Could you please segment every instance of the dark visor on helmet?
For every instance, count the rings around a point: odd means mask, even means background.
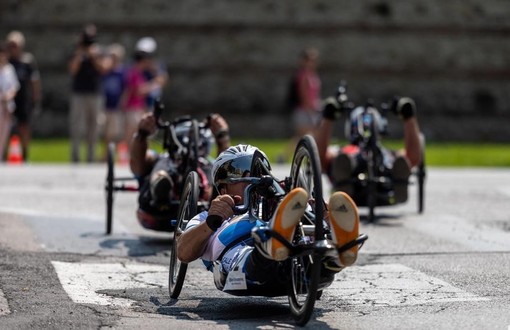
[[[252,156],[250,155],[245,156],[233,159],[226,162],[221,165],[216,172],[215,183],[216,184],[226,183],[226,179],[246,177],[250,175]]]

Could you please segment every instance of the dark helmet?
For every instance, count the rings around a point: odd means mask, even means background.
[[[203,157],[207,157],[211,151],[214,138],[210,129],[199,129],[198,152],[198,156]],[[180,143],[184,145],[188,145],[189,141],[189,137],[191,126],[191,121],[185,121],[176,125],[175,130],[176,136]]]
[[[364,108],[360,106],[354,109],[350,114],[349,118],[346,119],[345,126],[345,136],[352,144],[356,144],[361,139],[365,132],[366,126],[372,124],[366,121],[368,120],[373,121],[374,126],[377,134],[381,134],[386,131],[387,122],[385,118],[381,115],[377,109],[371,106],[367,106],[366,113]]]

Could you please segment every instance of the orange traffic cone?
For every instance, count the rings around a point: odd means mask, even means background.
[[[13,135],[10,140],[9,144],[7,162],[9,164],[19,164],[23,163],[23,158],[21,145],[20,141],[19,136],[15,135]]]
[[[122,165],[127,165],[129,162],[129,154],[128,145],[124,142],[119,142],[119,143],[117,147],[117,155],[118,163]]]

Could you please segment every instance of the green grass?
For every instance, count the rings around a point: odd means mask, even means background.
[[[64,139],[46,139],[42,140],[34,140],[31,142],[30,149],[29,159],[31,163],[62,163],[69,162],[70,158],[70,150],[69,141]]]
[[[479,166],[490,167],[510,167],[510,144],[480,143],[428,143],[426,147],[426,162],[428,166],[447,166],[452,167],[456,166],[463,167]],[[30,153],[30,163],[69,163],[70,155],[69,141],[65,139],[41,139],[32,141]],[[262,149],[268,156],[272,162],[276,162],[278,157],[288,146],[288,140],[256,139],[234,139],[232,143],[249,143]],[[394,141],[385,141],[386,146],[393,149],[397,149],[402,148],[402,143]],[[103,151],[102,147],[98,147],[98,159],[102,159]],[[156,143],[153,147],[157,148]]]
[[[425,156],[427,166],[456,167],[510,167],[510,144],[484,143],[428,143],[425,150],[426,154]],[[247,139],[242,142],[247,142],[256,146],[264,150],[272,162],[276,161],[277,157],[288,144],[288,141],[272,140],[253,140]],[[384,144],[388,148],[396,150],[403,148],[403,143],[395,141],[385,141]]]

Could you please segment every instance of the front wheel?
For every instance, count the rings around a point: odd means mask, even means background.
[[[182,233],[185,229],[188,221],[196,215],[199,193],[199,177],[196,171],[191,171],[187,177],[182,192],[177,221],[175,228],[170,257],[169,272],[169,288],[170,298],[177,299],[180,294],[184,281],[187,269],[187,264],[180,262],[177,256],[177,241]]]
[[[192,119],[189,133],[188,150],[188,171],[197,171],[198,166],[200,137],[199,132],[199,126],[197,120]]]
[[[320,277],[322,255],[314,252],[310,255],[301,256],[290,258],[290,286],[288,296],[291,313],[292,313],[298,325],[303,326],[308,322],[313,312],[315,302],[320,295],[318,289]]]
[[[305,233],[301,229],[300,225],[297,229],[292,245],[307,244],[314,244],[311,254],[297,255],[289,258],[289,264],[290,274],[288,294],[289,303],[291,311],[298,325],[305,325],[309,320],[313,312],[315,302],[317,298],[321,267],[321,262],[324,254],[323,250],[318,248],[318,244],[324,241],[324,229],[322,224],[324,205],[322,189],[322,172],[315,140],[310,135],[306,135],[299,142],[296,148],[291,169],[291,189],[298,187],[302,187],[308,192],[310,200],[314,200],[314,210],[313,214],[306,214],[302,220],[302,224],[309,225],[314,225],[314,237],[306,237]],[[314,243],[305,243],[309,240]]]

